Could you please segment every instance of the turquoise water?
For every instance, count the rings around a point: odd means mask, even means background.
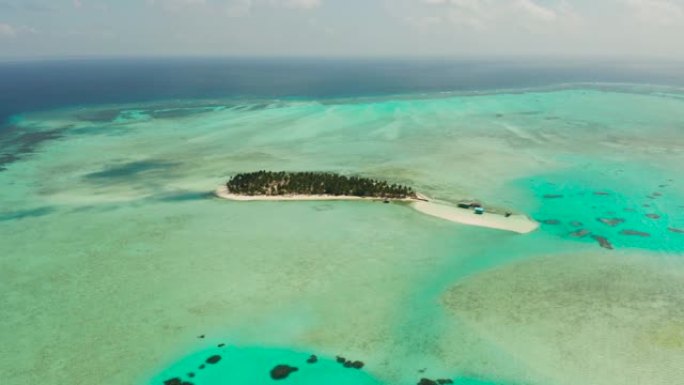
[[[310,362],[312,355],[308,353],[279,349],[232,347],[219,343],[214,348],[201,351],[186,357],[180,362],[167,369],[152,380],[151,383],[162,383],[176,379],[182,382],[193,383],[265,383],[273,381],[270,374],[272,369],[279,365],[286,365],[297,369],[285,378],[287,383],[298,384],[318,384],[322,382],[346,385],[360,384],[377,385],[382,383],[361,369],[349,368],[338,362],[336,357],[325,358],[315,355],[315,362]],[[460,378],[439,378],[435,380],[448,380],[457,385],[506,385],[484,380],[462,377]],[[219,357],[219,361],[213,364],[206,362],[213,357]]]
[[[684,228],[684,206],[682,202],[682,183],[676,179],[681,175],[674,170],[668,172],[653,168],[649,165],[633,165],[622,163],[592,163],[579,166],[574,170],[539,176],[521,181],[520,185],[534,192],[538,202],[529,206],[529,213],[543,224],[543,231],[553,233],[565,238],[579,241],[596,243],[590,235],[606,237],[617,248],[630,248],[681,253],[684,249],[684,239],[677,230]],[[615,220],[620,223],[604,223],[600,219]],[[624,234],[625,231],[635,231],[640,234]]]
[[[359,384],[374,385],[380,383],[364,371],[352,368],[346,368],[336,361],[334,357],[329,359],[318,358],[316,363],[306,363],[311,354],[299,353],[286,350],[230,347],[217,348],[203,351],[186,358],[180,363],[171,368],[151,382],[160,383],[175,378],[198,383],[264,383],[273,381],[270,376],[270,371],[277,365],[284,364],[299,369],[288,376],[288,383],[309,384],[316,384],[322,381],[338,384]],[[215,364],[209,364],[205,361],[211,356],[220,356],[220,361]]]
[[[25,114],[12,120],[16,129],[1,138],[3,152],[13,156],[3,161],[0,232],[7,235],[0,244],[1,338],[5,343],[0,368],[7,383],[159,384],[177,375],[197,385],[269,383],[270,368],[284,363],[301,368],[282,383],[305,384],[416,384],[421,378],[454,380],[456,384],[533,385],[629,383],[634,376],[650,375],[652,385],[676,383],[683,369],[657,366],[684,357],[684,326],[679,317],[683,263],[684,235],[672,230],[684,227],[684,187],[680,179],[684,155],[684,99],[677,89],[616,87],[585,87],[460,95],[454,94],[330,100],[200,100],[66,108]],[[548,224],[529,236],[464,226],[423,215],[404,205],[361,202],[226,202],[209,194],[233,173],[260,169],[321,170],[376,177],[407,184],[432,197],[452,201],[475,197],[489,206],[525,213]],[[538,258],[558,258],[621,273],[635,257],[654,277],[646,282],[637,274],[624,276],[617,291],[610,291],[616,309],[642,309],[620,323],[618,314],[600,311],[608,302],[583,301],[587,286],[601,294],[606,276],[593,276],[569,263],[552,270],[569,282],[561,290],[535,275],[538,285],[529,290],[510,275],[527,276]],[[594,325],[613,324],[624,334],[593,336],[558,349],[548,336],[580,333],[547,309],[565,309],[566,293],[577,293],[565,319],[591,313]],[[486,289],[492,275],[522,297],[532,291],[544,293],[544,310],[498,306],[500,292]],[[363,370],[347,369],[333,361],[337,355],[365,362]],[[520,329],[519,321],[530,313],[540,322],[540,329]],[[198,372],[201,362],[215,353],[223,356],[219,363]],[[614,250],[602,249],[592,235],[607,237]],[[310,366],[304,361],[315,353],[321,362]],[[620,234],[626,230],[648,233],[649,237]],[[613,228],[597,219],[620,219]],[[452,288],[469,296],[453,299]],[[591,233],[582,237],[570,235],[580,229]],[[649,298],[636,297],[635,291],[652,293]],[[673,286],[655,286],[661,280]]]

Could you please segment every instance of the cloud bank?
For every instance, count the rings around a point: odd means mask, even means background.
[[[131,0],[116,2],[101,0],[0,0],[0,57],[67,55],[245,55],[374,56],[381,55],[404,56],[531,55],[602,55],[658,56],[684,58],[680,40],[684,33],[684,0],[262,0]]]

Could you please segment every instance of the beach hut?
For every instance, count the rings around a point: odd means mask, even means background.
[[[484,208],[480,206],[481,207],[476,207],[474,211],[475,214],[479,215],[483,215],[485,213],[485,209]]]

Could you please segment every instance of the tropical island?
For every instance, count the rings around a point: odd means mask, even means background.
[[[479,204],[459,205],[455,206],[447,202],[434,201],[419,193],[409,186],[363,177],[341,175],[329,172],[308,172],[262,171],[235,174],[230,180],[215,191],[215,195],[219,198],[236,201],[312,201],[335,200],[359,200],[382,201],[389,203],[394,201],[410,203],[413,208],[425,214],[461,224],[504,230],[523,234],[535,231],[540,224],[524,215],[516,215],[506,212],[487,211]]]

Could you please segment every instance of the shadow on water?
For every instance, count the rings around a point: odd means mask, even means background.
[[[59,139],[63,136],[66,128],[62,128],[43,131],[29,131],[18,126],[11,126],[0,131],[0,171],[6,170],[7,166],[22,159],[25,156],[34,153],[40,145],[46,142]]]
[[[129,126],[125,125],[118,125],[111,124],[107,125],[92,125],[70,129],[69,132],[72,135],[85,135],[83,136],[92,135],[120,136],[128,133],[133,129]]]
[[[198,201],[202,200],[211,199],[215,197],[212,192],[201,191],[199,192],[188,191],[184,192],[176,192],[172,193],[164,194],[154,199],[163,202],[177,202]]]
[[[50,214],[56,210],[54,207],[46,206],[44,207],[38,207],[40,208],[22,210],[6,212],[0,212],[0,222],[5,221],[17,220],[29,218],[33,218],[45,216]]]
[[[144,161],[135,161],[107,167],[103,170],[85,175],[85,178],[89,180],[112,179],[121,179],[139,176],[141,174],[152,171],[166,171],[171,169],[179,163],[155,160],[146,160]]]
[[[120,119],[132,116],[143,116],[147,118],[160,119],[171,119],[187,117],[199,114],[212,112],[218,109],[226,108],[225,103],[218,104],[208,101],[202,104],[192,101],[184,101],[182,102],[176,102],[156,103],[144,109],[131,109],[124,106],[121,108],[99,109],[93,109],[83,112],[78,113],[75,118],[84,122],[99,123],[113,123]]]
[[[105,110],[90,110],[86,112],[80,113],[75,116],[78,120],[91,122],[96,123],[106,123],[114,121],[118,117],[121,112],[121,109],[107,109]]]

